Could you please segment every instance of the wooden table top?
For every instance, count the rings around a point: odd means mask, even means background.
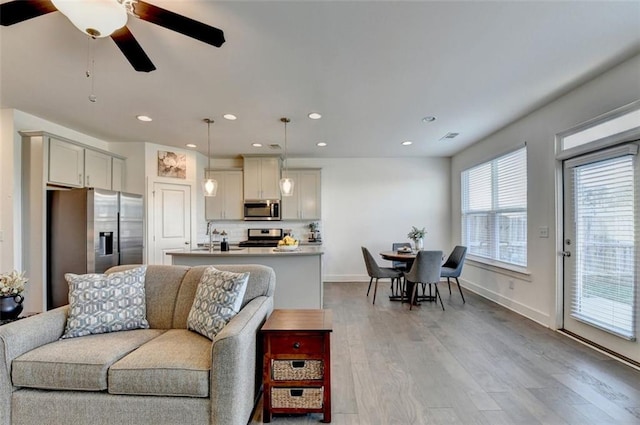
[[[386,260],[406,262],[412,262],[416,257],[417,253],[409,252],[403,253],[395,251],[384,251],[379,253],[381,257]]]
[[[262,327],[262,331],[332,331],[332,311],[324,309],[275,309]]]

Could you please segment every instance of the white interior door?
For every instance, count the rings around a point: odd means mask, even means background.
[[[638,276],[640,272],[640,252],[638,242],[640,235],[638,198],[640,194],[639,175],[635,143],[573,158],[564,162],[564,329],[634,361],[640,362],[640,345],[637,338],[639,324],[638,311]]]
[[[154,203],[153,215],[154,219],[154,233],[153,237],[154,253],[154,264],[172,264],[172,259],[168,252],[181,252],[190,250],[191,238],[191,188],[187,185],[160,183],[154,183],[153,195]]]

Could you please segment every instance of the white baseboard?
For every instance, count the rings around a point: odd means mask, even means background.
[[[548,314],[532,308],[502,295],[466,280],[460,278],[461,286],[466,289],[492,301],[504,307],[538,323],[544,327],[549,328],[550,318]]]

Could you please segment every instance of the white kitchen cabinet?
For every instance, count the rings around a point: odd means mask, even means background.
[[[47,183],[69,187],[89,187],[120,191],[124,189],[125,159],[102,151],[90,148],[75,142],[63,140],[60,138],[48,136],[47,138],[48,144]]]
[[[254,157],[244,156],[244,199],[280,199],[279,181],[280,179],[280,159],[276,156]]]
[[[96,188],[110,190],[112,189],[112,156],[96,151],[89,149],[85,149],[85,187]]]
[[[118,191],[125,191],[125,174],[126,164],[124,159],[113,157],[112,160],[112,177],[111,190]]]
[[[219,182],[216,197],[205,197],[205,220],[242,220],[244,216],[243,207],[243,172],[239,170],[223,170],[219,171],[211,171],[210,176]]]
[[[85,158],[84,153],[85,149],[81,146],[50,137],[49,142],[48,173],[48,182],[61,185],[75,187],[84,187],[84,162]]]
[[[294,180],[294,191],[293,196],[287,197],[282,197],[282,219],[316,220],[321,218],[321,169],[288,169],[288,176]]]

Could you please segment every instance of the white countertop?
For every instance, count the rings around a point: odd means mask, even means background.
[[[211,256],[215,257],[244,256],[298,256],[321,255],[324,253],[322,246],[300,245],[296,251],[279,251],[275,248],[256,248],[254,247],[240,248],[236,246],[232,246],[230,251],[225,251],[223,252],[218,249],[210,252],[208,248],[203,248],[182,252],[168,252],[167,255],[178,256],[190,256],[194,257]]]

